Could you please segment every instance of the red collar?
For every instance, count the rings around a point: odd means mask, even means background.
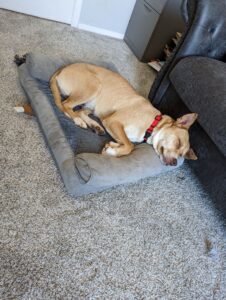
[[[144,142],[146,143],[148,138],[150,137],[154,129],[157,125],[162,119],[162,115],[160,114],[161,115],[157,115],[152,123],[148,129],[146,130],[143,141]]]

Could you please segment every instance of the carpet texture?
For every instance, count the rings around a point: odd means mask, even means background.
[[[0,125],[1,200],[0,206],[0,299],[168,299],[226,299],[226,246],[225,229],[219,215],[186,164],[178,170],[130,185],[120,186],[96,195],[92,195],[74,199],[67,195],[53,161],[44,142],[35,119],[17,115],[12,106],[25,101],[25,96],[19,84],[16,67],[13,63],[14,55],[34,51],[38,51],[48,55],[71,56],[81,59],[102,59],[112,61],[118,69],[143,95],[147,94],[154,76],[147,66],[138,62],[124,42],[78,30],[67,25],[0,10],[0,67],[1,72],[0,91],[1,110]]]

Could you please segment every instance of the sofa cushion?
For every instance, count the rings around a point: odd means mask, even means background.
[[[170,75],[170,79],[175,89],[183,101],[190,110],[199,114],[198,121],[222,153],[226,156],[226,64],[223,62],[208,58],[200,57],[188,57],[181,60],[174,68]]]

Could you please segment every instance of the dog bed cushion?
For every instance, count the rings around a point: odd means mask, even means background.
[[[59,67],[72,63],[79,62],[72,59],[67,59],[51,58],[41,54],[29,53],[26,57],[26,62],[19,67],[19,75],[21,84],[34,111],[48,146],[57,165],[64,183],[69,194],[75,196],[79,196],[100,191],[111,187],[115,185],[133,182],[145,177],[158,175],[157,174],[175,169],[176,167],[172,166],[164,166],[160,161],[153,149],[150,145],[144,144],[136,145],[134,150],[130,155],[119,158],[104,156],[100,154],[105,143],[111,139],[110,135],[99,136],[88,129],[83,129],[77,126],[61,112],[56,108],[49,86],[49,80],[52,75]],[[111,64],[104,62],[86,60],[86,62],[96,64],[110,69],[116,71],[115,67]],[[183,164],[183,159],[179,159],[177,167]]]

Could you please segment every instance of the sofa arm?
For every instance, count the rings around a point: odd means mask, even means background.
[[[188,57],[181,60],[172,71],[170,75],[170,80],[178,94],[182,100],[190,110],[199,114],[199,123],[211,138],[222,153],[226,156],[226,77],[226,64],[223,62],[208,58],[200,57]]]
[[[182,14],[187,26],[185,32],[184,32],[180,41],[170,57],[166,62],[161,70],[158,74],[153,84],[149,94],[149,98],[155,106],[160,105],[162,100],[170,85],[169,76],[172,70],[179,61],[184,58],[190,56],[198,56],[214,58],[218,60],[222,60],[226,52],[225,33],[226,35],[226,9],[225,0],[211,1],[213,0],[184,0],[182,7]]]

